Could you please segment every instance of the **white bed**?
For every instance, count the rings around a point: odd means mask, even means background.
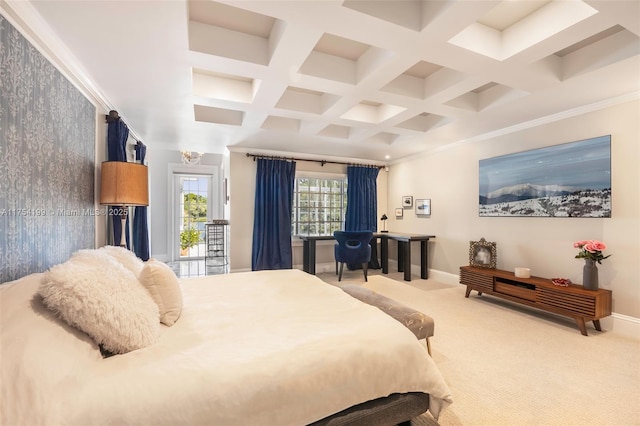
[[[0,417],[3,425],[125,425],[306,425],[357,404],[395,393],[420,392],[429,394],[429,409],[435,418],[451,401],[449,389],[425,348],[408,329],[376,308],[358,301],[341,290],[299,270],[238,273],[180,280],[184,304],[180,317],[172,327],[162,326],[158,341],[150,346],[103,359],[96,343],[84,333],[67,325],[44,306],[37,292],[43,274],[35,274],[0,286],[0,364],[1,370]]]

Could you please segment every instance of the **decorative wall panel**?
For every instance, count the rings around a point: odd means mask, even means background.
[[[42,272],[52,265],[63,262],[77,249],[94,248],[95,214],[101,213],[94,210],[95,107],[5,19],[0,15],[0,282],[10,281],[34,272]]]

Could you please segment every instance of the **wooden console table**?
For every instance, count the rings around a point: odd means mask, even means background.
[[[588,336],[585,322],[592,321],[596,330],[601,331],[600,318],[611,316],[612,302],[612,292],[606,289],[588,290],[579,285],[572,284],[567,287],[556,286],[548,279],[538,277],[524,278],[515,277],[514,273],[507,271],[466,266],[461,266],[460,271],[460,283],[467,286],[465,297],[469,297],[471,290],[477,290],[479,295],[483,293],[557,314],[574,318],[581,333]]]

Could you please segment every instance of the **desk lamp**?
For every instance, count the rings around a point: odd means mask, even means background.
[[[387,214],[383,214],[380,220],[382,221],[383,225],[383,230],[380,232],[385,233],[389,232],[386,229],[386,220],[389,218],[385,215]]]

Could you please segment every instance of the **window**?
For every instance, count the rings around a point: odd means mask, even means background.
[[[332,235],[334,231],[343,229],[347,202],[346,192],[347,188],[347,177],[314,177],[298,175],[295,181],[292,220],[292,234],[319,235]]]

